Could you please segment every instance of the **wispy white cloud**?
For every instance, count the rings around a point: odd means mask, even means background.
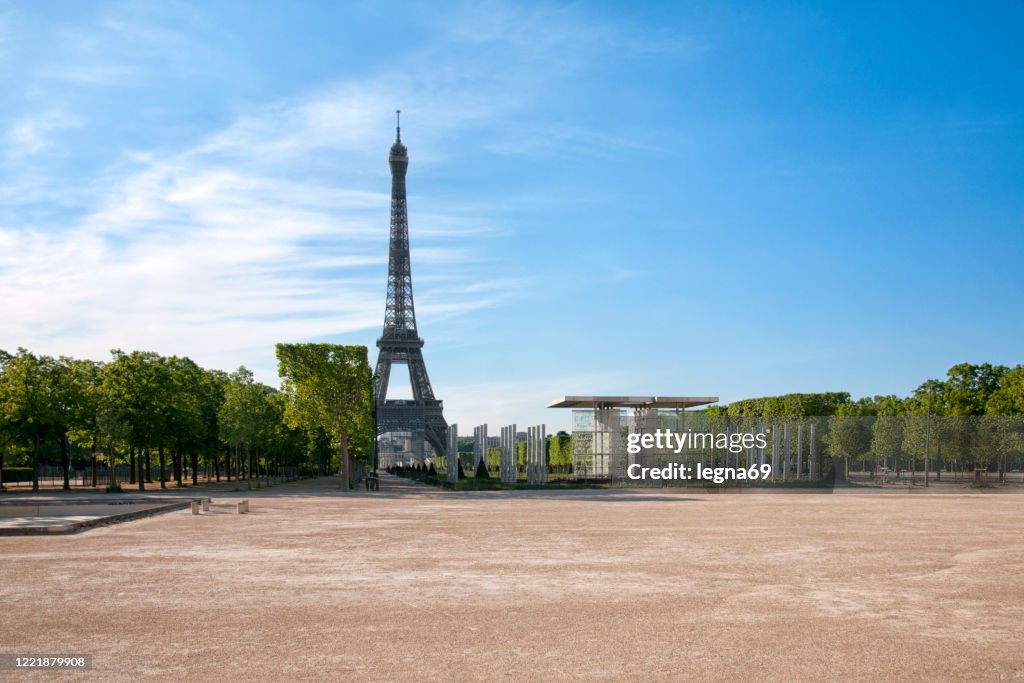
[[[108,186],[93,208],[65,228],[44,230],[14,225],[0,226],[0,300],[5,301],[5,314],[0,326],[0,344],[97,357],[112,347],[169,349],[203,359],[246,348],[272,349],[273,342],[344,334],[380,326],[385,280],[388,201],[385,155],[388,139],[386,114],[395,101],[450,114],[431,117],[434,133],[459,127],[468,108],[412,87],[404,78],[386,76],[328,87],[298,100],[271,104],[241,116],[225,128],[179,152],[138,154],[130,161],[134,169]],[[432,265],[443,267],[473,261],[472,249],[444,243],[452,223],[455,235],[466,231],[436,207],[429,231],[417,235],[416,260],[428,276]],[[54,117],[17,123],[9,139],[27,154],[46,146],[45,133],[70,122]],[[425,309],[449,316],[482,305],[469,281],[446,290],[443,304],[430,304],[430,294],[423,296]],[[305,170],[314,163],[338,185]]]
[[[164,3],[118,3],[97,7],[94,20],[84,24],[63,24],[58,21],[48,35],[52,38],[49,53],[34,66],[30,73],[36,80],[86,88],[100,88],[129,85],[142,86],[157,73],[164,79],[170,74],[182,75],[197,74],[210,65],[216,54],[215,48],[196,37],[162,23],[171,15],[171,7]],[[190,24],[187,18],[198,9],[180,6],[174,16],[178,23]]]
[[[294,110],[287,109],[246,122],[260,131],[261,146],[233,134],[237,125],[177,154],[144,158],[141,167],[112,186],[97,207],[64,231],[0,228],[0,299],[8,302],[0,331],[4,346],[22,344],[43,350],[95,356],[112,347],[173,349],[200,358],[258,345],[270,350],[276,341],[350,333],[380,325],[383,296],[389,194],[362,186],[337,187],[302,178],[301,167],[331,144],[331,137],[314,124],[297,125]],[[416,254],[420,265],[459,263],[469,257],[465,249],[426,242]],[[303,148],[278,157],[278,169],[265,162],[269,149],[290,147],[289,140],[301,140]],[[377,177],[377,186],[385,190],[387,180]],[[349,107],[374,106],[349,100]]]
[[[452,21],[436,44],[399,57],[390,69],[365,78],[347,79],[246,109],[227,124],[178,149],[125,150],[99,178],[81,179],[92,195],[87,209],[57,226],[36,224],[27,214],[0,215],[0,300],[5,302],[0,327],[0,348],[22,345],[44,352],[103,358],[109,348],[143,348],[190,355],[202,363],[228,368],[243,362],[263,372],[262,381],[273,381],[272,347],[278,341],[330,338],[375,330],[382,320],[386,268],[389,185],[384,157],[392,135],[390,113],[397,105],[414,114],[413,174],[443,163],[455,145],[479,144],[478,131],[500,129],[517,116],[514,108],[536,103],[540,92],[587,60],[587,50],[609,30],[560,18],[495,6]],[[444,321],[511,301],[536,284],[527,277],[495,277],[493,264],[481,256],[489,237],[506,229],[480,201],[421,201],[411,196],[418,313]],[[135,62],[111,60],[86,37],[77,36],[84,59],[75,78],[83,82],[125,77]],[[56,119],[17,122],[8,141],[29,153],[43,149],[58,126],[74,124]],[[495,53],[490,60],[466,60],[460,49],[484,45]],[[160,31],[142,38],[156,43],[179,40]],[[129,29],[108,18],[104,29],[115,34]],[[67,178],[53,177],[50,188],[56,195]]]
[[[17,120],[11,125],[7,133],[8,153],[12,158],[17,159],[38,153],[52,145],[54,136],[63,130],[81,126],[81,121],[75,117],[59,110],[49,110],[30,117],[24,117]]]

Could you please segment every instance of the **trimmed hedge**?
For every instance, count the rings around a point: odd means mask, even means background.
[[[3,483],[32,482],[32,468],[28,467],[4,467],[2,471],[2,479]]]
[[[475,478],[484,479],[489,478],[489,474],[487,466],[485,459],[480,459],[477,465],[475,473]]]

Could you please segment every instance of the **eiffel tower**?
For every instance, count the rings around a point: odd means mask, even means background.
[[[392,178],[390,240],[387,297],[383,334],[377,341],[379,352],[376,368],[375,395],[377,410],[377,433],[405,432],[412,434],[413,453],[421,452],[424,439],[431,445],[439,458],[446,454],[447,423],[444,418],[442,401],[435,399],[422,354],[423,340],[419,337],[416,324],[411,275],[406,191],[407,151],[400,138],[400,110],[396,114],[396,140],[390,149],[389,162]],[[409,369],[413,400],[386,400],[391,370],[394,364],[404,364]]]

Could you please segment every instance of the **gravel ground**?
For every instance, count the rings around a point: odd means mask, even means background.
[[[450,493],[386,477],[379,494],[340,493],[333,479],[294,483],[245,493],[253,512],[235,515],[236,494],[215,495],[212,512],[194,517],[187,510],[63,537],[0,538],[0,653],[93,654],[90,673],[0,672],[4,680],[341,680],[810,680],[833,679],[1024,680],[1024,495],[732,495],[590,490],[586,491]]]

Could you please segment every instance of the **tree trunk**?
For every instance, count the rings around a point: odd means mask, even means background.
[[[140,448],[137,455],[138,469],[137,479],[139,491],[145,491],[145,481],[147,477],[149,469],[148,465],[149,461],[149,455],[148,450],[144,452]],[[146,468],[145,474],[143,471],[144,463]]]
[[[39,451],[41,439],[37,433],[34,444],[32,466],[32,488],[33,492],[39,492]]]
[[[107,452],[108,454],[108,465],[110,469],[110,486],[117,485],[114,450],[112,442],[108,442]]]
[[[350,490],[350,485],[348,455],[348,436],[343,434],[341,441],[341,465],[340,472],[342,479],[342,489],[346,491]]]
[[[129,484],[137,484],[136,476],[137,478],[136,467],[136,454],[134,446],[132,444],[129,451],[129,463],[130,467],[129,480]],[[141,477],[141,463],[138,468]],[[141,451],[139,456],[141,460]]]
[[[191,452],[192,482],[193,486],[198,486],[198,452],[194,450]]]
[[[62,488],[65,490],[70,490],[70,478],[69,474],[70,466],[70,462],[68,450],[68,440],[66,434],[62,434],[59,438],[59,446],[61,461],[62,475],[63,483]]]
[[[160,489],[166,489],[166,467],[164,449],[162,443],[158,447]]]
[[[98,483],[97,458],[97,440],[94,436],[91,446],[92,466],[92,487],[96,487]]]
[[[183,449],[180,445],[176,450],[176,480],[178,488],[184,486],[183,480],[184,470],[184,458],[185,454]]]

